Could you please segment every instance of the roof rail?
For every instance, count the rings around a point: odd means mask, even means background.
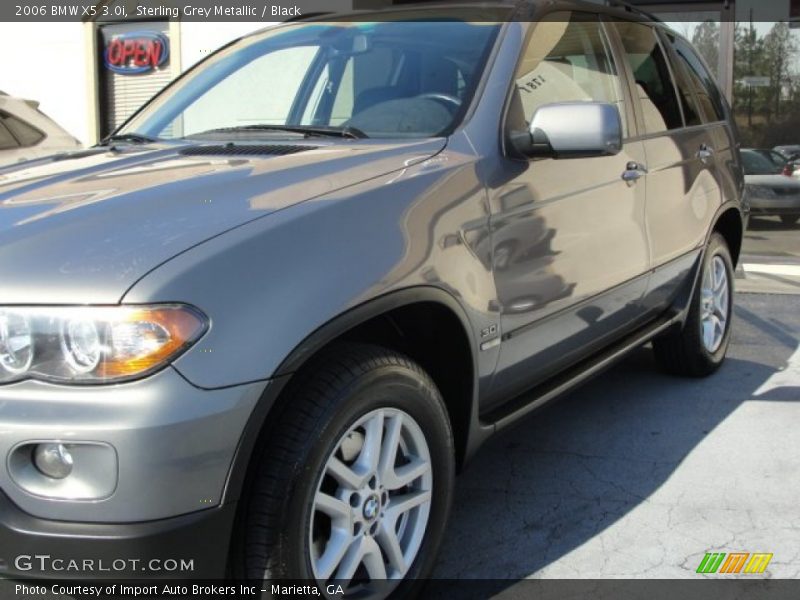
[[[664,22],[660,18],[651,13],[640,8],[628,2],[621,0],[605,0],[607,6],[623,8],[629,12],[636,13],[657,22]]]

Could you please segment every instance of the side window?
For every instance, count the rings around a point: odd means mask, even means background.
[[[3,122],[11,133],[18,141],[21,147],[29,147],[38,144],[45,136],[42,132],[23,121],[12,115],[8,115],[3,118]]]
[[[0,150],[5,150],[17,148],[18,144],[14,138],[2,123],[0,120]]]
[[[688,43],[681,39],[676,38],[673,43],[676,54],[691,79],[696,94],[708,118],[713,121],[724,120],[724,113],[722,102],[716,83],[695,52]]]
[[[619,22],[615,24],[619,33],[634,80],[636,89],[642,108],[647,133],[656,133],[683,127],[683,121],[678,101],[678,96],[670,74],[669,67],[655,32],[650,26],[631,22]]]
[[[713,119],[709,116],[713,113],[707,111],[705,105],[701,106],[697,103],[701,101],[699,81],[688,72],[681,57],[674,52],[670,57],[674,79],[678,90],[681,107],[683,114],[686,127],[696,126]],[[671,44],[674,40],[673,36],[667,36]]]
[[[598,18],[590,14],[561,12],[550,15],[536,25],[515,75],[516,91],[509,113],[509,120],[519,121],[519,117],[524,117],[525,122],[529,124],[537,109],[544,104],[571,101],[597,101],[610,103],[618,106],[624,124],[625,113],[622,98],[619,78],[612,60],[608,42]],[[522,113],[515,117],[513,112]]]

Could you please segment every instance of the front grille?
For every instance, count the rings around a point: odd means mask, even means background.
[[[234,155],[241,156],[283,156],[316,149],[318,146],[302,145],[255,144],[235,144],[231,143],[222,145],[205,145],[191,146],[180,150],[180,154],[188,156],[230,156]]]

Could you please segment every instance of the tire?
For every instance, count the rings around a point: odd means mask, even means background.
[[[455,469],[453,437],[445,405],[434,382],[421,367],[403,355],[374,345],[344,344],[330,348],[295,375],[285,398],[284,408],[251,467],[252,479],[245,494],[233,550],[233,573],[249,579],[315,580],[343,585],[346,592],[376,593],[377,597],[413,595],[432,569],[450,509]],[[376,581],[346,584],[346,568],[355,550],[367,550],[355,576]],[[404,560],[389,560],[388,549],[399,549]],[[379,452],[367,452],[378,438],[383,441]],[[386,581],[386,576],[402,574],[402,581]],[[395,460],[370,460],[371,456],[391,456]],[[422,502],[404,513],[405,503]],[[388,531],[398,532],[394,547]],[[336,548],[345,553],[337,562],[329,557],[338,556]],[[381,579],[378,556],[387,574]],[[396,432],[401,443],[391,444]]]
[[[780,218],[781,222],[785,225],[793,225],[797,223],[800,219],[800,215],[781,215]]]
[[[730,342],[733,299],[733,266],[726,240],[718,233],[712,233],[703,258],[702,271],[692,298],[686,320],[682,328],[672,330],[653,340],[653,348],[657,361],[666,372],[677,375],[695,377],[703,377],[714,373],[723,362]],[[708,279],[714,275],[711,269],[717,269],[717,278],[724,272],[727,300],[723,304],[719,294],[713,295],[709,312],[704,313],[704,295],[710,300],[708,290],[717,286],[718,279]],[[704,314],[708,316],[704,324]]]

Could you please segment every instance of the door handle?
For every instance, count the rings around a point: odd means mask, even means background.
[[[714,152],[712,148],[705,144],[702,144],[697,152],[697,156],[703,163],[707,163],[713,156]]]
[[[622,179],[629,184],[633,184],[646,174],[648,169],[639,163],[632,161],[627,163],[626,169],[622,174]]]

